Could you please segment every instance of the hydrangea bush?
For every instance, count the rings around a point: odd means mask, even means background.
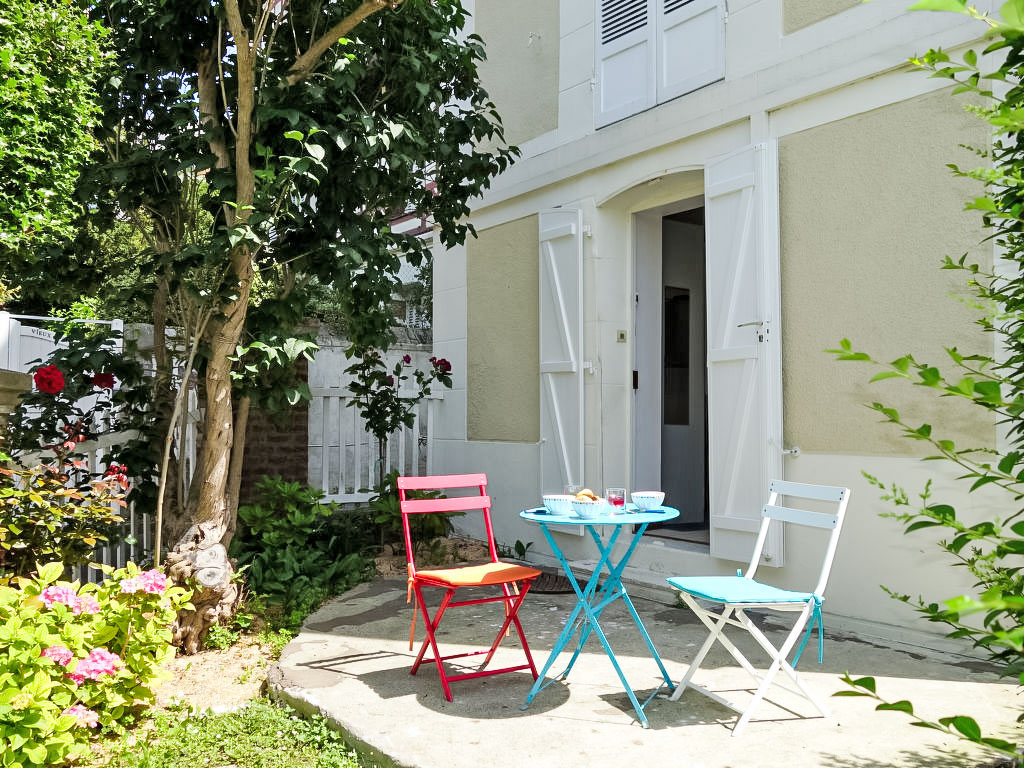
[[[158,570],[142,571],[134,564],[110,573],[102,585],[60,582],[65,566],[56,562],[38,566],[36,577],[18,579],[18,586],[0,586],[0,697],[0,765],[33,768],[62,765],[88,753],[89,744],[101,729],[114,728],[131,720],[154,701],[153,686],[165,675],[159,668],[175,654],[169,628],[178,611],[190,607],[188,591],[167,585],[165,575]]]

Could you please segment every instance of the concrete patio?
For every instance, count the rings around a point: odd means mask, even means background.
[[[877,712],[869,698],[830,696],[846,687],[839,680],[841,673],[875,676],[880,694],[892,700],[908,698],[922,716],[970,715],[978,720],[986,734],[1015,740],[1022,735],[1013,724],[1021,709],[1016,685],[970,657],[891,645],[827,631],[824,664],[816,664],[813,638],[799,666],[802,677],[830,704],[832,719],[818,717],[809,703],[784,694],[762,705],[741,737],[731,738],[732,711],[690,690],[676,702],[657,696],[646,709],[651,729],[640,727],[607,657],[593,636],[569,678],[546,687],[525,712],[520,709],[533,681],[525,672],[453,683],[454,702],[445,702],[433,665],[425,665],[415,677],[408,674],[414,654],[408,650],[409,608],[405,603],[405,580],[379,579],[349,591],[312,615],[270,674],[271,694],[306,712],[318,711],[349,735],[369,765],[421,768],[565,768],[574,766],[683,765],[693,768],[866,768],[870,766],[974,766],[993,758],[933,730],[911,727],[903,713]],[[673,679],[677,681],[705,636],[703,628],[686,609],[674,607],[672,593],[665,589],[662,601],[635,598],[634,602]],[[643,700],[658,682],[658,672],[621,602],[608,607],[601,622],[627,677]],[[575,601],[573,594],[529,594],[520,615],[539,670]],[[493,604],[451,610],[439,633],[451,647],[475,648],[475,638],[490,637],[500,624],[502,608]],[[748,694],[751,679],[723,651],[713,652],[702,669],[702,682],[715,691],[736,691],[736,699]],[[512,634],[495,662],[517,664],[522,655]],[[761,660],[755,648],[737,643],[753,659]],[[417,628],[417,643],[424,637],[421,621]],[[551,669],[562,671],[567,655]]]

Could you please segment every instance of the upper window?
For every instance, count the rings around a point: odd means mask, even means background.
[[[721,79],[724,75],[724,23],[723,0],[598,0],[596,126],[601,127]]]

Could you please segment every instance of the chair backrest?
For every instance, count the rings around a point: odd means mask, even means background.
[[[410,576],[415,574],[415,555],[410,530],[410,515],[431,514],[480,510],[484,518],[488,546],[492,563],[498,561],[490,514],[491,500],[486,492],[487,478],[485,473],[429,476],[399,476],[397,481],[409,572]],[[407,491],[441,491],[462,489],[476,489],[477,493],[443,498],[423,499],[407,499]]]
[[[751,562],[746,574],[750,578],[754,577],[770,527],[775,521],[831,530],[828,540],[818,580],[813,592],[819,596],[823,593],[834,558],[850,494],[850,488],[810,484],[789,481],[773,480],[769,487],[769,500],[762,510],[762,521]],[[831,508],[826,512],[804,508],[796,502],[801,500],[822,502]],[[785,497],[785,505],[779,504],[780,497]]]

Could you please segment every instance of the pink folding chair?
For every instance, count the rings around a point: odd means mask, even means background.
[[[397,482],[408,563],[408,599],[415,595],[414,612],[410,629],[410,651],[413,646],[416,606],[421,611],[426,627],[426,636],[410,671],[414,676],[423,662],[434,663],[437,667],[445,697],[449,701],[453,700],[449,682],[528,669],[536,681],[537,671],[517,613],[533,582],[542,572],[525,566],[502,562],[498,557],[490,515],[491,499],[486,493],[486,474],[474,474],[410,477],[398,477]],[[410,530],[410,515],[474,511],[479,509],[484,517],[490,561],[483,564],[424,570],[417,570]],[[438,647],[436,636],[438,626],[449,608],[481,604],[501,601],[504,605],[505,618],[490,647],[482,650],[442,655]],[[525,664],[494,669],[487,668],[503,638],[509,634],[510,625],[516,628],[526,659]],[[477,488],[477,493],[473,495],[431,499],[407,499],[407,491],[464,489]],[[484,654],[483,662],[473,671],[457,674],[447,674],[444,662]],[[457,591],[468,587],[500,587],[500,594],[454,601]],[[444,594],[432,615],[423,594],[423,587],[443,588]],[[424,657],[429,646],[433,657]]]

